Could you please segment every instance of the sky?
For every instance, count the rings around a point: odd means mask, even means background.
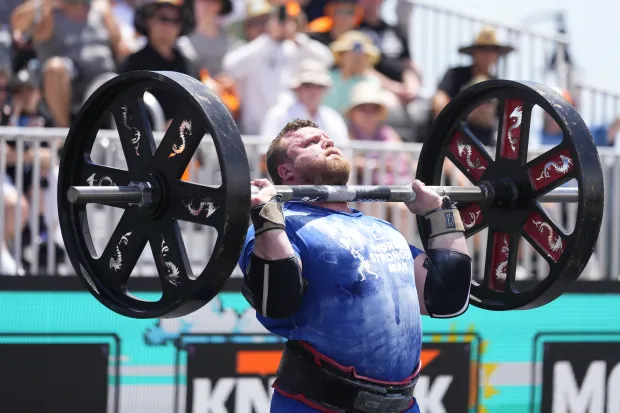
[[[605,0],[521,0],[514,1],[497,0],[423,0],[427,3],[517,26],[527,26],[533,30],[553,35],[555,27],[553,21],[545,20],[534,22],[535,18],[559,11],[565,12],[568,33],[571,43],[571,51],[581,83],[608,90],[613,93],[620,94],[620,46],[617,42],[620,38],[620,2]],[[386,0],[386,18],[390,21],[394,16],[390,7],[394,0]]]

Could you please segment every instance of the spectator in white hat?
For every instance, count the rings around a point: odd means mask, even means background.
[[[352,90],[349,104],[345,111],[349,126],[349,136],[351,140],[357,140],[381,142],[402,142],[401,138],[393,128],[385,123],[388,115],[387,97],[385,92],[377,83],[363,82],[357,84]],[[369,168],[372,172],[371,181],[363,184],[382,185],[390,185],[407,182],[412,179],[411,159],[402,153],[387,153],[385,157],[381,157],[381,152],[368,152],[354,160],[359,174],[358,181],[362,180],[365,170]],[[385,164],[383,168],[385,173],[381,174],[381,163]]]
[[[347,127],[341,115],[334,110],[321,104],[324,95],[331,86],[331,77],[326,66],[319,62],[311,60],[300,61],[300,68],[290,85],[296,97],[292,103],[282,103],[271,108],[262,122],[261,135],[267,139],[272,140],[288,122],[296,118],[307,119],[311,120],[318,124],[321,130],[325,131],[328,135],[337,145],[348,141],[348,134]]]
[[[274,8],[266,24],[266,32],[244,45],[230,52],[224,57],[223,70],[235,80],[241,103],[241,131],[245,134],[258,134],[263,120],[267,112],[272,106],[292,98],[288,86],[292,78],[298,71],[300,61],[306,59],[317,60],[328,66],[333,63],[333,57],[328,48],[319,42],[312,39],[302,31],[306,21],[297,3],[288,3],[280,8]]]

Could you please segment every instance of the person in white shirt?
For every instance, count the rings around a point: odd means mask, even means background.
[[[322,99],[327,90],[331,85],[331,76],[326,66],[319,62],[311,60],[305,60],[300,63],[299,71],[290,85],[295,94],[295,100],[291,103],[280,103],[269,110],[262,123],[260,135],[267,141],[271,141],[287,123],[296,118],[312,120],[334,141],[336,145],[341,145],[349,140],[347,126],[341,115],[334,110],[321,104]]]
[[[289,3],[283,8],[275,8],[267,23],[266,33],[262,34],[252,41],[230,52],[224,57],[223,68],[236,82],[241,104],[241,117],[240,128],[243,134],[256,135],[260,132],[261,123],[269,109],[285,99],[291,100],[289,85],[293,75],[297,73],[300,61],[304,59],[315,59],[327,66],[333,65],[333,57],[329,49],[321,43],[311,39],[305,34],[298,31],[304,20],[300,7],[297,3]]]

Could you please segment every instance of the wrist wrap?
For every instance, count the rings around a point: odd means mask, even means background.
[[[429,239],[441,235],[454,232],[464,232],[465,230],[458,210],[455,205],[456,204],[451,203],[448,197],[444,197],[442,203],[441,207],[429,212],[425,216]]]
[[[256,237],[265,232],[272,230],[280,229],[285,230],[285,220],[282,207],[279,196],[274,196],[266,203],[258,205],[251,210],[251,218],[255,231],[255,237]]]

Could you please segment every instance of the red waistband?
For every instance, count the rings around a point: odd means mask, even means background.
[[[277,379],[272,385],[275,391],[276,391],[283,396],[300,402],[314,409],[323,413],[341,413],[341,411],[331,409],[319,403],[314,401],[307,398],[303,395],[290,393],[280,388]],[[415,398],[412,399],[407,407],[407,409],[411,408],[415,403]]]
[[[350,374],[355,378],[361,380],[373,383],[385,385],[405,385],[412,381],[420,372],[422,364],[421,360],[420,360],[416,369],[413,374],[400,381],[395,382],[382,380],[373,379],[368,377],[357,374],[355,367],[351,366],[344,366],[332,359],[318,352],[310,346],[307,342],[299,341],[298,343],[307,351],[312,354],[313,359],[317,365],[321,365],[321,360],[328,363],[345,373]]]

